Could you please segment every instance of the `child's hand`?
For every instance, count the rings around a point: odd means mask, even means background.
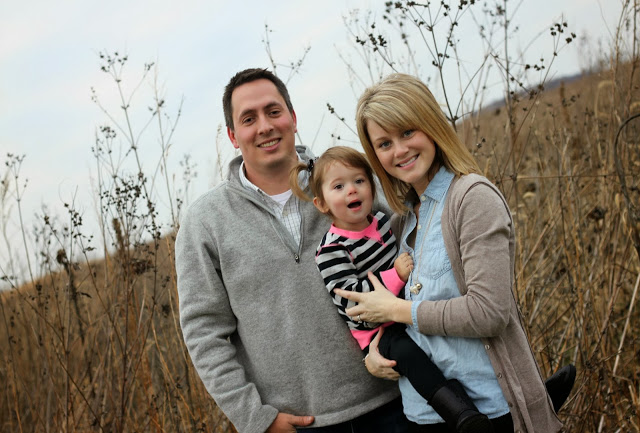
[[[394,267],[397,273],[401,280],[405,282],[407,281],[412,270],[414,264],[412,259],[410,255],[406,252],[399,255],[396,259],[394,263]]]

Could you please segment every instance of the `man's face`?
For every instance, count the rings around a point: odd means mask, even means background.
[[[297,127],[295,112],[290,113],[284,100],[273,83],[265,78],[240,85],[233,92],[231,98],[232,114],[234,130],[227,128],[228,135],[235,148],[240,149],[245,163],[247,177],[253,182],[256,175],[261,176],[278,173],[284,170],[288,171],[297,161],[295,149],[295,134]]]

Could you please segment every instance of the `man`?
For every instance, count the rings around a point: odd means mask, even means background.
[[[317,432],[406,432],[406,427],[396,382],[382,380],[369,375],[362,362],[362,353],[335,309],[315,264],[314,258],[317,246],[331,222],[308,202],[298,201],[289,188],[289,171],[299,160],[308,161],[310,153],[305,147],[295,147],[296,117],[285,84],[270,72],[262,69],[248,69],[235,75],[224,90],[223,103],[228,136],[241,155],[230,163],[228,179],[193,203],[184,218],[176,241],[176,262],[181,322],[184,338],[194,364],[209,393],[241,433],[294,432],[299,427],[318,428]]]

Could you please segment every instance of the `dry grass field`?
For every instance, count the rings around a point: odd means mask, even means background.
[[[509,199],[517,226],[518,255],[516,293],[527,324],[530,339],[544,372],[551,373],[560,365],[571,362],[579,368],[577,382],[570,400],[560,413],[568,432],[640,431],[639,355],[637,294],[640,277],[640,216],[638,212],[640,177],[639,121],[634,116],[640,112],[638,62],[613,67],[544,93],[539,100],[523,101],[515,116],[519,129],[515,138],[511,134],[508,116],[504,108],[478,116],[477,122],[465,131],[469,145],[486,140],[476,152],[487,174],[498,184]]]
[[[516,293],[530,340],[544,376],[569,362],[577,365],[576,387],[559,414],[567,432],[640,432],[640,312],[636,306],[640,274],[640,122],[640,60],[612,58],[591,74],[531,96],[523,95],[502,106],[477,113],[458,123],[458,132],[476,156],[487,176],[499,186],[509,201],[517,227]],[[194,370],[182,340],[178,317],[172,236],[158,237],[153,215],[142,182],[133,177],[104,197],[107,227],[115,239],[113,251],[102,262],[83,259],[89,248],[74,253],[60,246],[59,238],[83,240],[79,225],[62,229],[46,221],[38,237],[37,262],[46,275],[20,288],[0,293],[0,403],[0,431],[23,432],[147,432],[235,432],[210,398]],[[140,227],[150,227],[151,242],[135,236]]]

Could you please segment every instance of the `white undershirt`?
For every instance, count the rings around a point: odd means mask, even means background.
[[[291,196],[292,195],[292,191],[290,189],[282,193],[273,195],[269,195],[269,197],[278,203],[279,203],[283,209],[285,205],[288,200]]]

